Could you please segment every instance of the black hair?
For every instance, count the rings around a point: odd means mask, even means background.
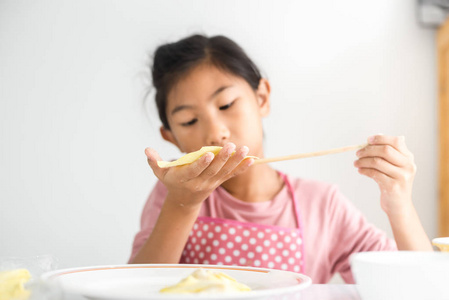
[[[185,38],[173,43],[168,43],[160,46],[155,50],[153,65],[151,69],[153,85],[156,90],[155,99],[160,119],[165,129],[170,129],[166,113],[167,97],[170,90],[179,80],[191,70],[202,63],[210,63],[216,67],[242,78],[250,85],[253,90],[257,90],[262,77],[260,71],[257,67],[240,46],[230,39],[224,36],[218,36],[208,37],[196,34]]]

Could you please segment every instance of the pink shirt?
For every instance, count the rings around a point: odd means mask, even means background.
[[[305,274],[312,278],[314,283],[325,283],[329,281],[335,272],[339,272],[345,282],[350,283],[354,282],[350,268],[349,257],[352,253],[366,251],[393,250],[397,249],[395,242],[387,237],[384,233],[367,222],[363,215],[339,191],[337,186],[317,181],[287,177],[291,183],[297,197],[302,226],[305,250]],[[199,215],[255,223],[293,228],[297,227],[292,200],[286,185],[271,201],[252,203],[243,202],[233,197],[222,187],[217,188],[205,201],[202,206]],[[141,230],[136,234],[130,260],[135,256],[151,233],[156,222],[167,192],[166,188],[161,182],[157,182],[144,207],[141,219]]]

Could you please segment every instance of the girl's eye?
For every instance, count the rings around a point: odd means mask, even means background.
[[[223,106],[220,106],[219,109],[222,110],[226,110],[231,107],[234,103],[236,101],[233,101]]]
[[[183,123],[181,123],[181,125],[187,127],[185,126],[190,126],[196,123],[197,121],[196,117],[195,119],[192,119],[191,121]]]

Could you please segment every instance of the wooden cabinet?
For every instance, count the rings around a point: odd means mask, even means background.
[[[438,235],[442,237],[445,236],[449,236],[449,17],[442,27],[438,29],[437,38],[438,64],[439,90],[439,231]]]

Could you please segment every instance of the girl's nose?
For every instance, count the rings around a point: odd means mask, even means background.
[[[207,141],[207,145],[214,146],[222,146],[229,140],[230,136],[230,132],[228,127],[223,123],[219,122],[217,120],[210,122],[208,125],[206,143]]]

